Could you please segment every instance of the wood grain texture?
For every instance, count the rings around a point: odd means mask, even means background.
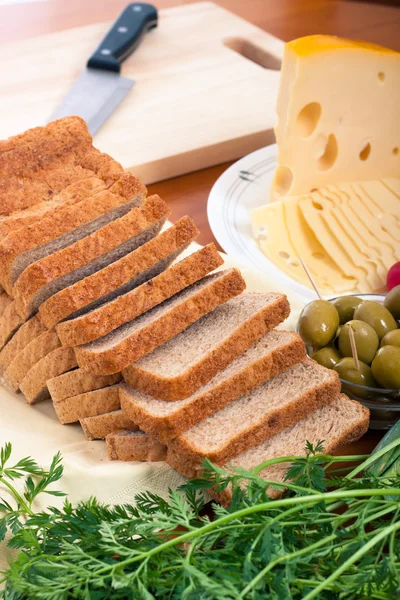
[[[386,45],[400,52],[400,11],[398,7],[372,3],[334,0],[216,0],[217,4],[231,11],[285,41],[305,35],[319,33],[340,35]],[[51,2],[39,2],[31,4],[0,7],[0,38],[3,43],[20,40],[66,29],[114,19],[126,4],[126,0],[84,0],[70,0],[66,3],[62,0],[51,0]],[[218,166],[159,183],[150,187],[150,193],[157,193],[171,205],[173,221],[186,214],[192,217],[201,231],[199,242],[203,244],[215,241],[207,221],[206,206],[209,191],[218,177],[231,163],[226,163]],[[370,431],[356,444],[342,448],[341,454],[369,452],[382,436],[380,432]],[[159,9],[191,3],[196,0],[156,0]]]

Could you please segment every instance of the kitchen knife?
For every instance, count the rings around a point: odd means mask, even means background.
[[[59,106],[51,117],[50,121],[67,116],[76,115],[80,116],[85,120],[92,135],[97,131],[127,95],[134,84],[134,80],[120,76],[121,63],[134,51],[141,41],[143,34],[157,26],[158,18],[157,10],[154,6],[144,3],[134,3],[127,6],[87,63],[86,68],[76,81]]]

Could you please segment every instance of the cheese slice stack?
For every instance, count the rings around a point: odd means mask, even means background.
[[[341,182],[369,180],[400,176],[400,125],[399,110],[400,88],[400,53],[376,45],[337,38],[332,36],[315,35],[298,39],[286,44],[285,48],[278,99],[278,122],[275,131],[278,148],[278,165],[273,183],[272,198],[310,193],[313,189]]]
[[[300,255],[310,270],[320,291],[327,295],[355,292],[381,291],[385,288],[386,274],[391,265],[400,260],[400,178],[330,185],[308,194],[283,199],[255,209],[251,216],[254,236],[264,254],[285,273],[293,279],[310,288],[310,284],[299,259]]]

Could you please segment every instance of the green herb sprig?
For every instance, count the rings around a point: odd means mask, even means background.
[[[134,505],[107,506],[91,499],[74,507],[66,500],[62,509],[51,508],[35,514],[31,504],[40,492],[60,494],[47,488],[62,476],[60,457],[56,455],[48,472],[43,471],[32,459],[25,459],[10,468],[6,468],[12,449],[8,444],[1,453],[0,481],[14,497],[16,507],[7,502],[0,504],[4,515],[0,523],[2,538],[9,527],[13,534],[8,546],[20,551],[3,576],[4,589],[0,596],[7,600],[97,600],[104,599],[221,600],[313,600],[383,600],[400,598],[400,471],[398,467],[400,446],[400,426],[370,457],[333,457],[322,454],[323,444],[307,445],[306,456],[270,460],[251,471],[240,469],[230,472],[206,462],[204,479],[188,481],[179,491],[170,491],[168,501],[150,493],[137,494]],[[212,519],[204,508],[203,491],[212,488],[216,494],[230,489],[233,498],[228,509],[214,504]],[[285,482],[278,484],[259,477],[261,470],[284,461],[292,463]],[[13,488],[12,480],[27,475],[25,492],[22,496]],[[268,495],[272,484],[275,489],[289,488],[286,496],[273,499]],[[335,462],[347,465],[330,475],[328,470]],[[358,467],[352,467],[357,460],[365,461]]]

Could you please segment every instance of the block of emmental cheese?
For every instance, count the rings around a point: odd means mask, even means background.
[[[267,380],[306,358],[304,343],[297,334],[283,331],[272,331],[264,336],[241,356],[237,358],[226,368],[186,399],[173,402],[168,402],[154,398],[126,385],[121,385],[120,392],[121,408],[143,430],[165,443],[170,439],[191,428],[198,422],[213,414],[231,402]]]
[[[109,460],[134,461],[144,461],[153,462],[165,460],[167,455],[167,448],[162,444],[150,436],[141,431],[121,431],[117,433],[107,435],[106,440]]]
[[[309,358],[262,384],[247,394],[230,403],[221,410],[197,424],[169,442],[168,446],[176,453],[180,453],[190,461],[202,462],[205,457],[218,464],[222,464],[230,458],[273,436],[284,429],[293,425],[320,407],[333,401],[340,392],[340,382],[336,372],[322,367]]]
[[[172,338],[203,316],[242,292],[245,288],[245,282],[238,269],[229,269],[205,277],[159,305],[135,319],[123,325],[109,334],[93,342],[75,348],[76,357],[80,367],[98,374],[109,374],[116,373]]]
[[[162,400],[173,401],[182,400],[190,396],[246,351],[258,340],[285,320],[290,311],[288,300],[285,295],[274,293],[245,293],[218,307],[168,342],[126,368],[123,372],[126,382],[143,393]]]
[[[398,176],[400,163],[400,121],[398,117],[398,99],[400,95],[400,53],[372,44],[322,35],[314,35],[290,41],[285,47],[277,105],[278,121],[275,131],[278,148],[278,167],[273,181],[272,192],[274,197],[303,194],[332,183],[375,179]]]

